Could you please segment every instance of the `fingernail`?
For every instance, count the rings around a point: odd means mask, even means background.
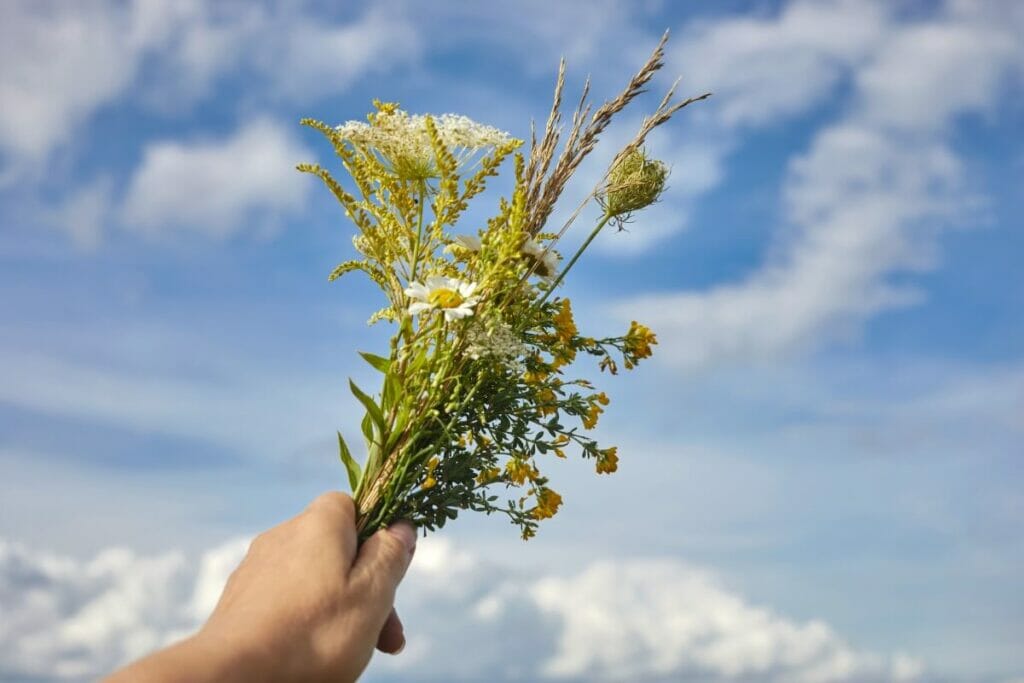
[[[417,533],[415,527],[409,522],[405,520],[401,520],[388,527],[388,531],[400,540],[411,555],[414,552],[417,540]]]

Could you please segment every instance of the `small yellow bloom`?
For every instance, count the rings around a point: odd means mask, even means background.
[[[535,396],[538,407],[538,411],[541,416],[553,415],[557,413],[558,409],[556,404],[557,398],[553,390],[546,388],[537,392]]]
[[[600,415],[604,412],[601,406],[601,400],[597,396],[593,396],[588,399],[590,403],[587,412],[582,418],[582,422],[585,429],[592,429],[596,427]]]
[[[562,498],[558,493],[551,489],[546,487],[541,487],[537,494],[537,506],[532,510],[531,515],[536,519],[543,519],[553,517],[557,512],[562,503]]]
[[[596,472],[600,474],[605,473],[611,473],[617,470],[618,457],[617,456],[617,446],[604,449],[599,449],[596,466]]]
[[[500,469],[496,467],[492,467],[481,470],[476,478],[476,482],[480,485],[484,485],[496,480],[500,477],[501,473]]]
[[[647,327],[641,324],[636,321],[632,321],[630,328],[626,335],[624,347],[627,355],[634,360],[650,357],[653,353],[651,346],[657,344],[656,335]]]
[[[510,481],[517,485],[522,485],[528,480],[532,480],[538,476],[539,472],[526,461],[513,458],[509,460],[505,467],[506,473]]]
[[[428,476],[421,485],[421,490],[427,490],[432,488],[437,484],[436,479],[432,476]]]
[[[560,308],[553,318],[556,336],[564,344],[569,344],[578,332],[577,328],[574,321],[570,300],[567,298],[561,300]]]

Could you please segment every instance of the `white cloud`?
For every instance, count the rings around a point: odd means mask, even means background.
[[[300,3],[271,9],[242,3],[167,2],[163,0],[134,0],[128,3],[94,2],[64,3],[15,0],[0,7],[0,119],[0,184],[40,172],[51,152],[74,140],[80,129],[99,109],[123,97],[134,87],[141,99],[167,109],[182,108],[209,94],[219,78],[245,69],[267,83],[265,100],[293,96],[312,96],[340,92],[366,73],[379,73],[417,58],[420,48],[418,33],[409,21],[374,8],[344,23],[313,15]]]
[[[256,212],[263,214],[260,220],[272,222],[275,216],[300,209],[311,184],[294,170],[295,163],[313,156],[281,125],[268,120],[258,120],[247,123],[227,139],[192,143],[158,142],[146,148],[142,162],[129,184],[120,217],[126,229],[149,233],[174,230],[196,231],[223,238],[238,232],[257,221]]]
[[[726,127],[779,124],[786,118],[805,112],[833,91],[850,68],[866,59],[891,28],[884,4],[857,0],[830,0],[825,2],[796,1],[786,4],[777,15],[764,17],[731,17],[720,20],[698,22],[687,27],[678,41],[675,56],[688,82],[698,89],[714,91],[715,118]]]
[[[147,557],[119,547],[103,551],[91,560],[83,561],[41,553],[0,540],[0,601],[4,606],[4,618],[0,627],[0,680],[91,680],[125,662],[191,632],[211,610],[220,592],[208,590],[211,581],[220,587],[243,554],[248,542],[233,541],[207,552],[194,564],[178,551]]]
[[[138,61],[138,46],[131,36],[130,22],[122,11],[96,3],[40,3],[29,0],[17,0],[0,5],[0,61],[5,65],[0,74],[0,151],[9,155],[6,173],[11,173],[18,164],[43,159],[54,147],[71,139],[75,131],[98,106],[121,93],[133,79]]]
[[[936,267],[937,235],[964,216],[974,202],[958,158],[942,133],[961,114],[990,110],[1001,95],[1002,76],[1021,64],[1013,26],[959,12],[945,12],[917,23],[890,23],[850,34],[862,37],[860,43],[833,35],[837,20],[854,5],[850,3],[821,4],[812,12],[798,2],[772,22],[727,18],[708,34],[734,37],[735,45],[723,39],[711,42],[721,54],[707,53],[708,62],[734,65],[750,59],[777,75],[820,84],[784,101],[808,107],[827,91],[826,78],[803,74],[802,64],[826,64],[853,79],[854,87],[849,107],[837,121],[818,130],[807,153],[791,161],[784,196],[788,231],[779,236],[764,263],[747,277],[699,292],[657,293],[636,298],[619,306],[620,314],[644,318],[662,333],[663,356],[670,364],[689,369],[783,356],[856,331],[860,322],[878,312],[919,302],[922,292],[890,284],[891,275]],[[751,102],[727,102],[722,114],[726,122],[764,122],[750,112],[767,111],[776,116],[792,112],[780,103],[777,108],[766,94]],[[774,46],[766,54],[750,53],[747,44]],[[959,73],[964,86],[944,87]],[[820,14],[826,6],[839,13],[827,19]],[[815,19],[793,20],[804,11]],[[821,51],[836,48],[834,60]],[[780,44],[789,46],[777,60]]]
[[[446,538],[421,540],[416,559],[400,591],[398,605],[409,636],[409,648],[398,658],[380,658],[371,665],[367,680],[514,680],[524,678],[543,680],[717,681],[742,680],[815,683],[919,680],[922,664],[904,654],[889,656],[856,651],[821,621],[798,622],[751,604],[723,586],[712,574],[673,560],[613,560],[597,562],[572,575],[517,574],[456,548]],[[248,542],[239,538],[190,559],[178,551],[145,557],[124,549],[111,549],[83,562],[0,541],[0,600],[6,609],[0,629],[0,681],[34,676],[42,680],[87,680],[196,629],[215,604],[227,576],[244,554]]]

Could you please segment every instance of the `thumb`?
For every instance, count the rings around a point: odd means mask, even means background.
[[[415,527],[408,521],[402,520],[386,528],[378,531],[362,544],[352,569],[352,578],[364,585],[370,598],[381,609],[382,622],[391,609],[397,587],[404,576],[415,551],[417,536]]]

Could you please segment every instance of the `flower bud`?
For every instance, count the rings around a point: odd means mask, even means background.
[[[609,172],[608,179],[601,201],[607,215],[613,218],[625,218],[633,212],[644,208],[656,202],[664,189],[669,169],[663,162],[648,158],[643,150],[635,149],[619,160]]]

